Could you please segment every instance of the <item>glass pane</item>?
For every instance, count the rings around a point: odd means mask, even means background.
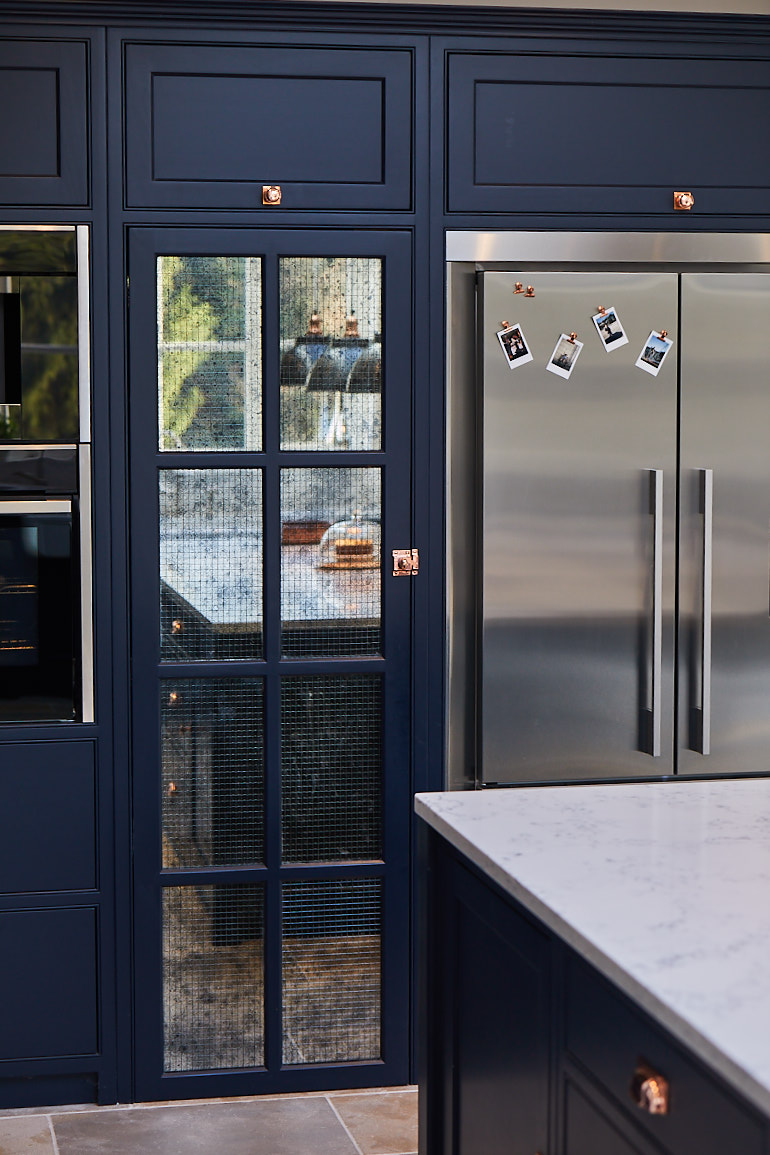
[[[288,450],[329,449],[372,450],[381,448],[382,340],[382,262],[379,258],[323,257],[288,257],[280,259],[281,447]]]
[[[282,569],[281,584],[282,654],[289,657],[361,655],[377,654],[381,647],[381,528],[381,471],[375,468],[321,469],[290,469],[281,471]]]
[[[75,276],[32,276],[19,278],[21,318],[21,433],[0,426],[0,437],[21,436],[26,439],[78,441],[78,386],[77,281]]]
[[[157,258],[158,326],[159,444],[161,450],[261,450],[262,395],[261,366],[261,259],[255,257],[165,256]]]
[[[261,679],[169,679],[161,681],[163,857],[163,869],[190,869],[199,867],[234,866],[259,863],[263,860],[264,785],[264,732],[263,687]]]
[[[382,818],[382,687],[379,675],[285,678],[281,683],[282,858],[284,862],[309,862],[380,858]]]
[[[260,470],[217,470],[161,470],[159,476],[160,521],[161,659],[166,661],[248,659],[262,656],[262,483]]]
[[[338,881],[289,883],[283,886],[283,1062],[289,1064],[377,1060],[381,1051],[381,883],[373,878]]]
[[[215,1070],[263,1066],[264,1060],[263,944],[264,910],[263,887],[255,885],[173,886],[163,890],[164,1071]]]

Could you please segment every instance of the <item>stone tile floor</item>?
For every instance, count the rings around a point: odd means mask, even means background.
[[[0,1155],[417,1155],[417,1090],[413,1086],[350,1091],[99,1107],[80,1105],[36,1109],[0,1110]]]

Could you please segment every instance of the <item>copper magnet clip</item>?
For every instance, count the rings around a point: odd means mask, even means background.
[[[520,294],[524,292],[523,282],[516,281],[514,288],[514,295]]]
[[[281,186],[275,185],[262,185],[262,204],[272,206],[281,204],[282,193]]]
[[[510,328],[510,322],[503,320],[501,323],[501,329],[502,329],[506,330]]]
[[[665,339],[667,336],[667,330],[664,329],[660,331],[660,335],[661,339]]]
[[[692,209],[694,205],[694,197],[691,191],[675,191],[673,195],[674,197],[674,210],[684,210],[688,211]]]
[[[599,305],[597,310],[597,314],[602,316],[606,315],[607,310],[606,309],[603,305]]]
[[[532,285],[528,285],[525,293],[525,297],[530,298],[535,298],[535,290]]]
[[[568,340],[572,343],[574,344],[577,338],[578,334],[575,332],[571,332],[569,335]]]

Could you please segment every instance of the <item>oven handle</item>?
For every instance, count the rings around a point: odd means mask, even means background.
[[[60,514],[72,512],[72,501],[62,499],[33,499],[5,500],[0,497],[0,516],[39,514]]]

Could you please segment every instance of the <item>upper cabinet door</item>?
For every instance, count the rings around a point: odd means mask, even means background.
[[[448,211],[468,213],[600,213],[604,216],[661,215],[685,223],[708,214],[761,214],[770,211],[770,153],[745,126],[766,124],[770,116],[770,61],[735,61],[673,58],[621,58],[599,55],[563,56],[498,53],[451,53],[448,57]],[[690,212],[674,211],[674,191],[692,191],[696,203]]]
[[[286,46],[130,44],[125,47],[127,203],[129,207],[262,209],[263,184],[281,186],[281,209],[329,209],[408,210],[412,208],[412,52],[408,49],[333,49],[323,45]]]
[[[46,205],[83,206],[88,203],[87,44],[81,41],[44,41],[3,38],[0,42],[0,158],[0,205]]]

